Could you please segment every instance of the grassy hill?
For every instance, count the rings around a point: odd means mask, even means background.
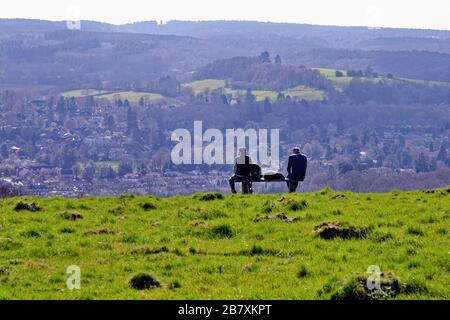
[[[108,92],[103,90],[91,89],[77,89],[79,90],[74,90],[68,91],[61,93],[61,97],[62,96],[66,98],[73,98],[71,97],[77,98],[93,96],[97,96],[105,94],[109,93]]]
[[[202,80],[199,80],[184,84],[183,86],[188,87],[192,89],[195,95],[197,95],[209,90],[210,91],[212,91],[218,89],[223,88],[227,85],[226,84],[225,80],[217,79],[206,79]]]
[[[346,71],[342,70],[326,68],[312,68],[318,71],[324,76],[331,81],[332,81],[335,86],[338,90],[342,90],[355,78],[350,76],[346,76]],[[444,86],[450,88],[450,82],[434,81],[420,80],[416,79],[404,78],[398,78],[390,79],[385,76],[378,76],[377,78],[359,77],[357,78],[364,81],[371,81],[377,83],[381,81],[387,81],[393,83],[396,81],[406,81],[428,86]],[[341,77],[336,77],[336,71],[340,71],[345,75]]]
[[[391,298],[406,299],[450,299],[450,253],[450,188],[439,190],[377,194],[338,193],[327,189],[314,193],[285,195],[242,195],[200,194],[189,197],[161,198],[126,195],[116,198],[42,199],[29,197],[0,200],[0,298],[5,299],[216,299],[321,299],[359,297],[364,288],[367,268],[374,264],[381,268],[384,283],[394,279],[398,285],[385,288]],[[146,290],[138,290],[129,286],[130,279],[142,272],[157,279],[159,286]],[[81,269],[81,290],[70,291],[66,287],[66,267],[77,264]]]
[[[217,79],[205,79],[183,84],[183,86],[191,88],[196,96],[207,91],[212,91],[218,89],[223,89],[225,94],[234,97],[244,96],[246,94],[246,90],[232,89],[225,80]],[[291,96],[291,98],[295,99],[316,100],[320,100],[324,99],[325,95],[324,91],[303,86],[298,86],[281,91],[283,94]],[[276,101],[279,92],[271,90],[251,90],[251,92],[255,97],[256,101],[263,101],[267,98],[272,101]]]
[[[119,99],[119,98],[123,100],[129,100],[129,102],[134,103],[138,103],[141,98],[147,99],[149,101],[155,101],[160,100],[164,98],[161,94],[145,92],[144,92],[125,91],[127,92],[116,92],[108,94],[98,96],[98,98],[101,98],[111,100]]]
[[[110,92],[102,90],[92,89],[80,89],[76,90],[68,91],[61,93],[61,96],[68,98],[74,97],[75,98],[88,97],[90,96],[101,99],[115,100],[116,99],[128,100],[132,103],[138,103],[141,98],[147,99],[149,101],[156,101],[165,98],[160,94],[148,92],[125,91],[123,92]]]

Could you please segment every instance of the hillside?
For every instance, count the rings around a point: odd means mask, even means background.
[[[450,188],[436,190],[371,194],[338,193],[328,189],[313,193],[289,195],[283,194],[245,196],[241,195],[199,194],[188,197],[160,198],[149,196],[140,197],[126,195],[116,198],[15,198],[0,200],[0,299],[275,299],[345,299],[362,297],[367,269],[373,265],[380,266],[383,280],[399,285],[389,287],[383,282],[382,288],[391,299],[450,299],[450,267],[448,254],[450,242]],[[141,272],[157,278],[156,287],[146,290],[136,290],[129,286],[130,279]],[[66,270],[71,264],[81,267],[81,290],[66,290]]]
[[[175,21],[160,25],[155,22],[147,22],[118,26],[89,21],[81,21],[81,31],[68,30],[64,22],[17,19],[0,19],[0,89],[7,88],[41,93],[42,91],[53,93],[81,88],[101,88],[110,91],[128,87],[167,75],[185,78],[193,71],[219,59],[226,59],[238,56],[253,56],[264,50],[281,56],[283,63],[313,67],[322,67],[340,69],[364,69],[369,66],[384,74],[392,73],[397,76],[432,81],[450,81],[450,48],[448,31],[396,29],[375,29],[361,28],[229,21],[191,22]]]

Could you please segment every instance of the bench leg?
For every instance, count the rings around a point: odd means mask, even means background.
[[[251,183],[247,181],[243,181],[245,182],[242,182],[242,194],[248,194],[252,193]]]

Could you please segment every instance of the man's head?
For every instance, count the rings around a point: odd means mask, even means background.
[[[300,152],[300,147],[299,146],[295,146],[293,149],[293,153],[295,154],[299,154]]]
[[[240,148],[239,151],[239,156],[243,157],[246,156],[246,152],[247,153],[245,148]]]

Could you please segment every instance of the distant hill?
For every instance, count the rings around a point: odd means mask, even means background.
[[[373,49],[374,45],[383,46],[383,41],[387,46],[395,42],[396,50],[405,50],[412,47],[417,50],[437,51],[450,53],[448,47],[436,46],[437,43],[448,43],[450,36],[450,31],[417,29],[350,27],[314,25],[306,24],[281,23],[246,21],[170,21],[159,25],[157,21],[148,21],[117,25],[99,22],[82,20],[81,25],[81,31],[112,32],[158,34],[166,34],[209,38],[227,36],[232,36],[264,38],[268,35],[279,37],[285,37],[293,39],[300,39],[305,38],[322,42],[322,45],[327,44],[330,48],[363,49]],[[65,22],[56,22],[41,20],[11,19],[0,19],[0,27],[17,32],[29,30],[60,30],[65,28]],[[387,49],[381,46],[380,50]]]
[[[54,87],[61,91],[83,88],[94,88],[111,90],[120,89],[130,90],[132,85],[168,75],[178,77],[182,81],[189,80],[193,71],[217,60],[240,56],[256,56],[265,50],[274,55],[280,54],[282,64],[339,69],[363,69],[370,67],[383,74],[393,73],[397,76],[430,81],[450,81],[450,31],[402,29],[372,29],[357,27],[316,26],[312,25],[231,21],[216,21],[194,22],[171,21],[166,24],[159,24],[153,21],[119,25],[89,21],[81,21],[81,31],[68,30],[65,22],[18,19],[0,19],[0,86],[10,88],[27,86]]]

